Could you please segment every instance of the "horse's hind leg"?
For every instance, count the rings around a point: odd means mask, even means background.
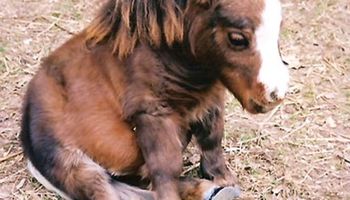
[[[112,186],[109,183],[108,177],[100,167],[78,151],[73,152],[62,150],[55,155],[55,160],[48,165],[40,166],[36,162],[28,161],[28,169],[35,178],[49,190],[56,192],[65,199],[80,199],[78,200],[97,199],[106,200],[119,199],[115,193]]]
[[[56,192],[66,199],[93,200],[153,200],[153,193],[151,192],[140,190],[119,182],[113,182],[110,177],[105,171],[104,169],[95,163],[88,157],[78,150],[64,149],[57,154],[60,154],[56,157],[55,165],[50,169],[52,177],[48,177],[51,181],[55,179],[55,186],[46,179],[34,166],[30,161],[28,165],[29,169],[33,176],[47,188]]]
[[[48,189],[59,193],[63,198],[74,199],[118,199],[116,198],[108,198],[108,196],[115,196],[111,187],[108,183],[108,178],[98,166],[78,152],[61,151],[57,153],[54,165],[51,165],[52,168],[45,171],[45,175],[41,174],[29,160],[28,168],[34,177]],[[52,184],[49,182],[56,182]],[[45,178],[44,176],[50,176]],[[51,181],[47,181],[48,178]]]
[[[40,166],[47,169],[45,170],[44,175],[29,161],[28,166],[30,171],[34,177],[48,189],[58,193],[61,196],[66,199],[89,200],[155,200],[154,192],[139,189],[117,181],[113,181],[103,168],[94,162],[82,152],[76,149],[57,147],[54,152],[56,152],[48,166],[44,163],[45,166]],[[228,200],[233,199],[238,196],[239,191],[231,187],[227,187],[223,188],[210,181],[202,179],[197,179],[186,178],[178,180],[180,196],[182,200]]]

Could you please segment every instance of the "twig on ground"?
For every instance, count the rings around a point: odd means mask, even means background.
[[[4,157],[0,159],[0,163],[4,162],[8,160],[18,156],[22,154],[24,152],[21,151],[19,152],[17,152]]]
[[[62,19],[58,18],[57,20],[52,23],[51,24],[46,30],[40,33],[39,34],[38,36],[44,33],[49,30],[53,27],[55,26],[56,27],[63,31],[67,32],[69,35],[73,35],[77,34],[69,30],[58,24],[58,22]],[[40,17],[48,22],[51,22],[51,20],[44,16]]]
[[[320,141],[329,142],[333,142],[348,143],[349,145],[350,141],[350,140],[346,139],[338,138],[304,138],[303,141],[315,141],[322,142]]]
[[[299,127],[292,129],[294,130],[289,131],[289,133],[288,133],[280,139],[283,140],[289,137],[289,136],[302,129],[308,124],[309,124],[309,122],[308,118],[306,118],[303,123],[303,125],[302,123]]]
[[[182,172],[181,176],[183,176],[190,172],[191,171],[199,167],[200,165],[200,163],[197,163],[193,165],[184,171]]]
[[[345,73],[340,69],[339,68],[335,63],[330,60],[330,58],[328,58],[324,57],[323,60],[326,64],[328,66],[329,66],[337,71],[338,73],[343,74]]]

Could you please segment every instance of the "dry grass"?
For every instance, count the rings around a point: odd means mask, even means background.
[[[284,57],[290,64],[292,82],[288,99],[277,110],[265,115],[253,116],[243,112],[237,102],[232,97],[227,104],[226,131],[224,146],[229,166],[237,173],[246,199],[350,199],[350,38],[350,8],[347,0],[292,0],[283,4],[285,12],[285,21],[282,36],[281,46]],[[26,85],[38,67],[41,59],[88,23],[97,7],[96,3],[102,1],[74,0],[38,0],[34,1],[2,0],[0,4],[0,152],[0,199],[60,199],[55,195],[45,190],[34,180],[28,176],[18,140],[21,99],[25,90]],[[192,164],[190,168],[186,168],[188,173],[194,173],[199,159],[195,149],[190,148],[185,162]]]

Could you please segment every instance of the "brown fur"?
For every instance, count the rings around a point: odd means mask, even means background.
[[[182,10],[175,0],[170,0],[164,1],[160,0],[152,1],[144,1],[132,0],[128,1],[120,0],[109,1],[98,16],[87,29],[88,35],[87,37],[94,45],[105,40],[112,40],[113,49],[120,57],[124,57],[131,53],[138,42],[145,42],[155,47],[160,47],[163,43],[164,38],[167,45],[171,45],[177,41],[182,41],[184,32],[183,21],[183,14]]]
[[[255,113],[268,111],[257,107],[248,101],[253,97],[264,103],[263,88],[259,86],[256,79],[260,58],[254,50],[254,28],[260,24],[259,17],[263,4],[262,0],[257,1],[197,0],[160,0],[152,1],[130,0],[110,0],[103,8],[95,20],[83,31],[71,39],[45,59],[41,68],[30,83],[24,105],[24,112],[21,137],[26,154],[38,171],[54,185],[72,198],[77,199],[183,199],[200,200],[210,188],[236,184],[235,179],[227,169],[221,148],[224,121],[223,119],[225,87],[231,91],[248,111]],[[201,170],[203,177],[210,180],[179,180],[182,166],[182,150],[186,147],[192,136],[196,137],[198,145],[202,151]],[[117,181],[112,183],[110,173],[120,181],[123,175],[139,176],[151,181],[154,192],[146,191],[131,187]],[[242,51],[234,51],[227,43],[227,34],[233,29],[244,32],[251,40],[250,46]],[[227,23],[243,24],[242,30]],[[244,24],[246,19],[250,26]],[[141,184],[133,183],[140,188]]]

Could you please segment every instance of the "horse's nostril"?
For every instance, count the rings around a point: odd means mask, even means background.
[[[283,60],[282,59],[283,64],[287,66],[289,66],[289,63],[287,61]]]
[[[271,91],[270,96],[273,101],[278,101],[279,99],[278,95],[278,91],[276,90],[272,92]]]

